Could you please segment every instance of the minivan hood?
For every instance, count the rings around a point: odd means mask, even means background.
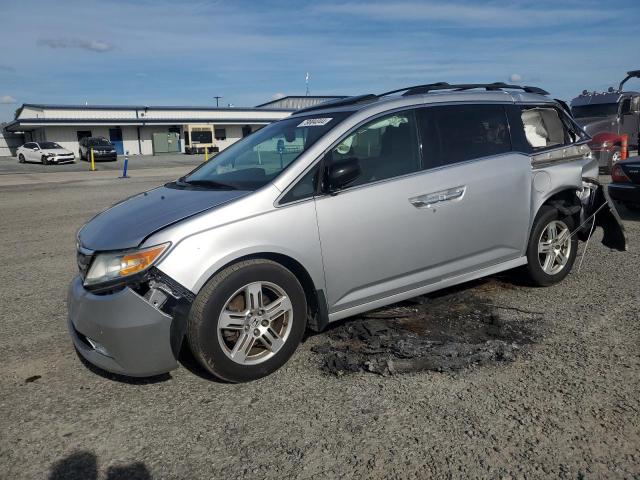
[[[197,214],[250,193],[249,191],[231,190],[180,189],[163,186],[131,197],[115,205],[99,214],[82,227],[78,234],[78,241],[81,247],[96,251],[129,249],[137,247],[147,237],[157,231],[178,221]]]

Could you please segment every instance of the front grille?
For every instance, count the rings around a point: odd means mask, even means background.
[[[89,269],[93,256],[92,254],[88,253],[78,250],[77,253],[77,262],[80,274],[83,280],[85,279]]]

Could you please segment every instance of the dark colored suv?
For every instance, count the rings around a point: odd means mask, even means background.
[[[632,91],[623,91],[623,86],[626,81],[632,78],[640,78],[640,70],[629,71],[627,76],[619,85],[617,90],[611,87],[605,92],[593,92],[583,91],[581,95],[571,100],[571,112],[576,121],[593,139],[589,146],[599,160],[600,169],[608,172],[621,158],[621,135],[627,134],[629,148],[637,149],[640,127],[640,92]]]
[[[95,161],[117,161],[117,153],[114,145],[108,140],[103,137],[84,137],[79,142],[79,155],[80,159],[90,161],[91,159],[91,149],[93,149],[94,157]]]

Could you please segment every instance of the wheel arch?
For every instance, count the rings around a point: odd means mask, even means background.
[[[297,260],[290,256],[281,253],[269,252],[261,252],[244,255],[229,261],[219,268],[209,276],[203,284],[207,282],[220,272],[231,266],[243,261],[261,259],[270,260],[282,266],[292,272],[296,277],[303,288],[307,302],[308,315],[307,324],[310,329],[317,332],[322,331],[328,323],[328,308],[324,291],[323,289],[317,289],[311,275],[305,267]]]

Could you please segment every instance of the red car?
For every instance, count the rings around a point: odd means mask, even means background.
[[[612,168],[611,172],[612,182],[608,187],[611,198],[621,203],[631,210],[640,211],[640,156],[636,156],[616,163]]]
[[[611,172],[612,167],[622,159],[621,154],[621,149],[622,137],[616,134],[609,132],[602,132],[594,135],[589,145],[596,158],[598,159],[600,172],[607,174]]]

